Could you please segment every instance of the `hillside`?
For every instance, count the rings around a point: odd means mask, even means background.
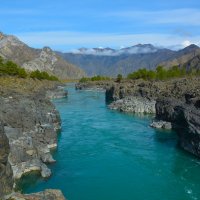
[[[187,47],[174,53],[174,54],[171,58],[164,62],[160,63],[160,65],[162,65],[168,68],[175,65],[179,65],[182,66],[190,60],[194,58],[196,55],[200,54],[200,48],[198,46],[194,45],[191,45]]]
[[[3,34],[4,33],[0,33],[0,56],[7,60],[11,60],[21,66],[27,70],[32,71],[37,69],[41,71],[45,71],[51,74],[55,75],[61,79],[74,79],[79,78],[85,75],[84,71],[81,69],[72,64],[65,60],[64,60],[52,50],[48,47],[44,47],[43,49],[35,49],[30,47],[24,43],[20,41],[17,37]]]

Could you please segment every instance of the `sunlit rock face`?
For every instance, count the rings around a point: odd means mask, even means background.
[[[23,195],[25,194],[15,193],[14,193],[10,195],[5,199],[10,200],[66,200],[61,191],[59,190],[58,190],[49,189],[44,191],[40,192],[31,194]]]

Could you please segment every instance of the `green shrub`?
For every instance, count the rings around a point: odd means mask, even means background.
[[[18,76],[21,78],[27,78],[28,75],[24,68],[20,68],[18,71]]]
[[[46,72],[41,72],[38,70],[34,71],[29,74],[25,71],[25,69],[20,67],[15,63],[11,61],[4,62],[3,58],[1,56],[0,58],[0,76],[6,75],[11,76],[16,76],[20,78],[27,78],[28,76],[28,75],[32,78],[42,80],[46,79],[47,80],[56,81],[59,79],[55,76],[50,75]]]
[[[200,75],[200,73],[198,69],[191,68],[188,72],[185,67],[174,66],[168,69],[166,69],[162,66],[158,66],[155,71],[151,70],[144,69],[140,69],[132,73],[128,74],[127,78],[130,79],[136,79],[153,80],[163,80],[167,79],[174,78],[182,77],[190,75],[190,76],[192,75],[193,76]]]
[[[56,76],[50,75],[46,72],[42,71],[41,73],[39,70],[34,70],[36,71],[32,71],[30,74],[30,78],[41,80],[45,80],[58,81],[58,78]]]
[[[116,81],[120,83],[122,81],[123,77],[120,73],[119,75],[118,73]]]
[[[90,81],[90,78],[84,77],[80,79],[79,82],[82,83]]]
[[[26,71],[22,68],[18,66],[18,65],[11,61],[8,61],[4,63],[2,58],[0,56],[0,75],[3,76],[1,75],[17,76],[21,78],[26,78],[27,76],[27,75]]]
[[[110,78],[108,77],[106,77],[98,75],[97,76],[89,77],[91,78],[87,77],[84,77],[79,80],[79,82],[84,83],[84,82],[93,81],[97,81],[110,80]]]

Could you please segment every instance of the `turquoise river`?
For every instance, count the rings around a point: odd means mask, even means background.
[[[174,132],[157,130],[150,128],[149,125],[154,116],[141,116],[124,114],[119,112],[109,110],[105,102],[105,96],[104,92],[92,91],[76,91],[72,83],[66,88],[69,92],[69,97],[53,101],[60,113],[62,121],[62,130],[59,135],[58,148],[53,154],[57,162],[49,166],[52,171],[52,176],[49,180],[44,180],[34,175],[23,178],[20,185],[23,191],[27,193],[40,191],[49,188],[54,188],[61,189],[68,200],[181,200],[200,199],[200,160],[187,153],[179,148],[177,142],[177,137]]]

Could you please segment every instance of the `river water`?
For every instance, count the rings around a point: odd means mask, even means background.
[[[53,153],[54,157],[57,161],[55,164],[50,165],[53,174],[50,179],[44,180],[34,175],[23,178],[20,185],[23,191],[27,193],[40,191],[49,188],[54,188],[61,189],[65,195],[70,200],[181,200],[200,199],[200,160],[185,152],[178,147],[176,134],[171,131],[166,131],[156,130],[149,127],[151,121],[153,116],[142,116],[125,114],[109,110],[105,102],[105,96],[104,92],[92,91],[75,91],[74,85],[70,85],[66,88],[69,92],[68,97],[54,101],[55,104],[61,115],[62,123],[62,130],[59,136],[58,149]]]

